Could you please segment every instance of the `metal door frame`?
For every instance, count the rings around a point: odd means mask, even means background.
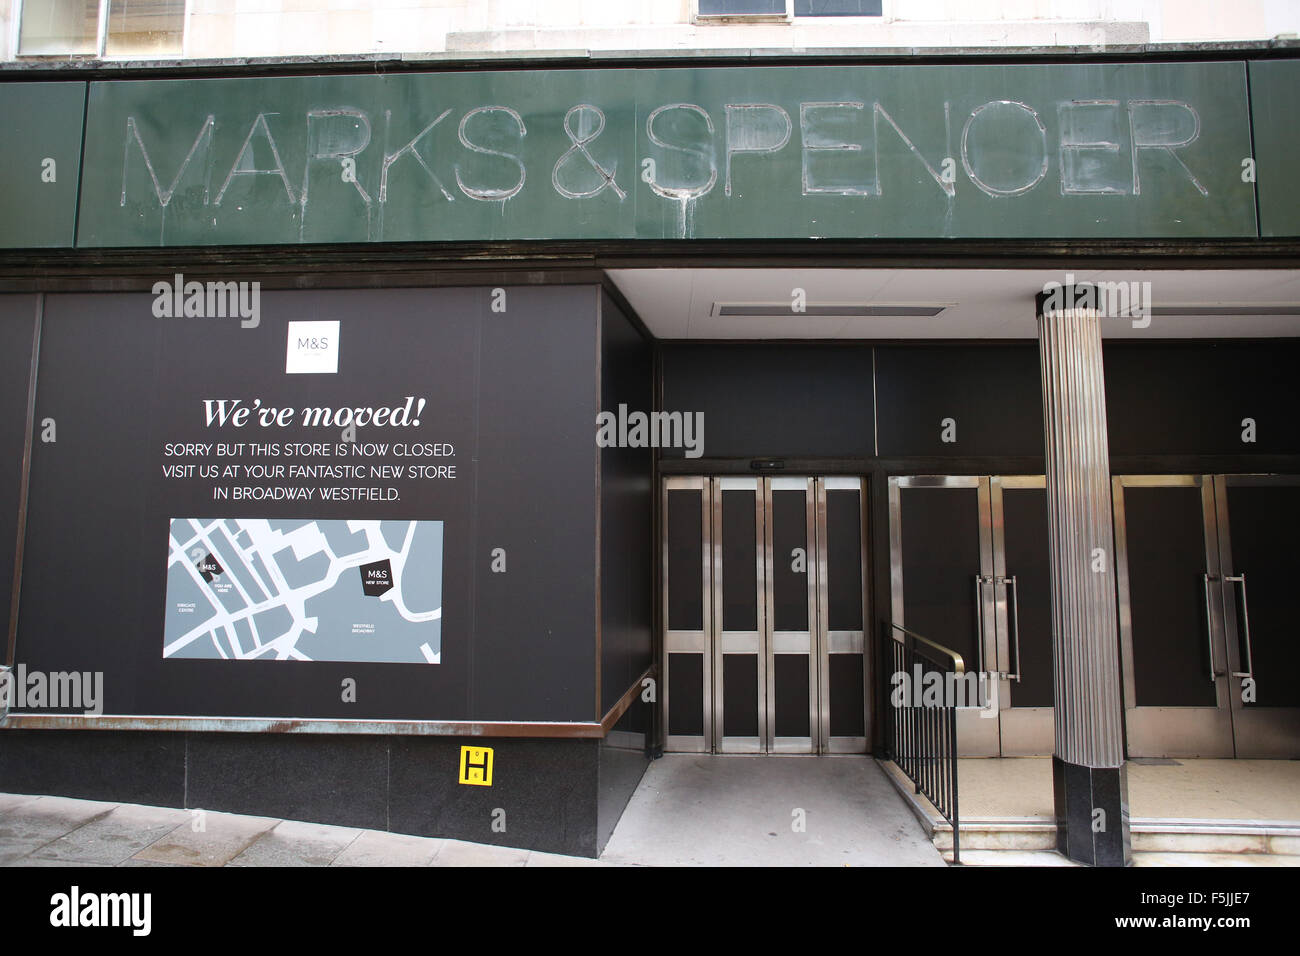
[[[766,637],[768,628],[765,532],[765,500],[763,478],[720,476],[712,479],[713,557],[713,683],[712,704],[714,753],[761,753],[769,737],[770,707],[766,692],[768,651]],[[753,491],[755,500],[755,547],[756,561],[754,575],[756,614],[756,629],[752,631],[724,631],[723,624],[722,500],[724,492],[731,490]],[[757,659],[757,736],[724,736],[724,678],[723,659],[725,654],[754,654]]]
[[[1055,748],[1054,707],[1017,707],[1015,703],[1015,686],[1020,680],[1019,629],[1019,594],[1015,575],[1008,575],[1005,539],[1006,532],[1003,493],[1004,489],[1046,489],[1045,475],[1018,475],[1014,476],[989,476],[991,535],[993,550],[993,577],[994,609],[1000,661],[1006,661],[1007,669],[1000,672],[998,691],[1001,756],[1051,756]],[[1050,565],[1050,551],[1045,541],[1042,557],[1045,565]],[[1049,633],[1048,638],[1054,649],[1055,637]],[[1015,614],[1010,614],[1013,601]]]
[[[976,669],[983,674],[1001,674],[997,634],[997,619],[993,603],[986,599],[986,590],[994,581],[990,482],[987,476],[912,475],[889,477],[888,495],[890,530],[891,620],[896,624],[905,626],[902,551],[901,493],[903,489],[933,489],[974,488],[977,492],[980,568],[971,574],[972,584],[977,596],[975,603],[979,659]],[[1000,721],[975,708],[963,707],[957,711],[958,752],[962,756],[1001,756]],[[944,644],[944,635],[923,635],[939,643]]]
[[[817,676],[816,684],[820,701],[818,728],[819,734],[818,746],[821,753],[862,753],[867,751],[872,730],[873,696],[871,692],[873,669],[871,655],[867,652],[866,629],[869,618],[867,544],[865,479],[860,476],[828,476],[815,478],[817,545],[818,549],[816,602],[818,635]],[[861,612],[862,630],[829,630],[829,614],[827,532],[827,491],[854,490],[858,496],[859,521]],[[864,710],[863,736],[830,735],[830,654],[861,654],[864,686],[863,698]]]
[[[778,476],[762,478],[764,515],[764,594],[767,610],[764,635],[766,651],[764,665],[767,674],[765,695],[763,701],[767,731],[764,737],[765,750],[770,753],[816,753],[818,748],[819,683],[818,679],[821,642],[819,622],[819,580],[822,567],[818,542],[818,520],[825,515],[817,510],[815,478]],[[774,491],[797,491],[804,492],[807,631],[775,631],[774,584],[775,562],[772,513],[772,495]],[[775,736],[775,655],[781,653],[808,655],[809,735],[805,737]]]
[[[1123,685],[1126,749],[1128,757],[1234,757],[1232,710],[1229,704],[1228,671],[1223,624],[1222,592],[1221,585],[1214,483],[1212,475],[1144,475],[1112,477],[1112,484],[1122,679]],[[1206,566],[1204,585],[1207,614],[1205,639],[1210,652],[1210,675],[1215,687],[1215,705],[1194,707],[1138,706],[1136,701],[1131,600],[1128,571],[1125,487],[1195,487],[1201,491],[1202,531]]]
[[[1227,679],[1236,757],[1245,758],[1300,758],[1300,708],[1290,707],[1266,708],[1247,708],[1242,701],[1239,680],[1253,674],[1253,663],[1250,659],[1249,614],[1249,596],[1246,586],[1247,569],[1236,570],[1233,559],[1227,489],[1233,486],[1300,487],[1300,475],[1217,475],[1213,477],[1217,525],[1222,613],[1228,674]],[[1238,614],[1237,594],[1244,596],[1245,615]],[[1247,661],[1242,661],[1240,636],[1245,636]],[[1244,627],[1244,635],[1239,633],[1239,620]]]
[[[867,647],[866,626],[870,618],[866,480],[863,476],[665,476],[661,483],[661,608],[664,631],[662,654],[661,705],[666,729],[672,690],[669,678],[669,655],[679,652],[702,655],[702,736],[665,734],[665,751],[705,753],[866,753],[872,730],[872,677],[875,670]],[[722,632],[722,491],[735,489],[755,492],[757,632]],[[771,493],[775,490],[802,490],[805,494],[805,540],[807,548],[808,631],[776,631],[773,606],[774,552]],[[669,629],[668,531],[668,495],[677,490],[698,490],[701,502],[702,630]],[[860,581],[862,630],[828,630],[827,533],[826,491],[854,490],[858,496]],[[758,655],[759,736],[755,737],[723,737],[724,696],[722,658],[723,653],[753,653]],[[809,737],[777,737],[775,733],[775,656],[778,652],[808,654]],[[830,736],[829,654],[854,653],[861,655],[863,678],[863,736]]]
[[[660,595],[664,637],[662,652],[661,706],[664,717],[665,749],[669,751],[707,753],[711,750],[713,738],[712,677],[712,650],[711,646],[713,593],[711,575],[713,557],[711,519],[711,481],[705,477],[672,477],[663,478],[661,486],[661,512],[663,526],[661,540],[661,576]],[[701,499],[702,630],[669,630],[668,505],[669,490],[699,490]],[[667,733],[670,695],[669,655],[673,653],[699,653],[702,658],[702,736],[672,735]]]

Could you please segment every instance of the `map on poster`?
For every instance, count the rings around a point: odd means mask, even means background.
[[[234,519],[171,518],[163,652],[163,658],[326,661],[366,663],[441,663],[443,521]]]

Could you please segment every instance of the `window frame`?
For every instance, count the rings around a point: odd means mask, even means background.
[[[93,59],[115,61],[138,60],[142,57],[131,55],[119,55],[111,56],[106,53],[110,0],[98,0],[96,48],[95,52],[79,53],[70,52],[48,53],[26,53],[21,50],[21,31],[23,14],[28,0],[13,0],[10,28],[10,48],[14,61],[23,58],[44,58]],[[180,45],[180,50],[172,55],[182,58],[186,57],[189,37],[188,29],[192,0],[184,0]]]
[[[839,14],[827,16],[799,16],[794,13],[795,0],[784,0],[785,13],[750,13],[706,14],[700,12],[700,0],[691,0],[692,21],[702,24],[751,23],[781,23],[792,24],[797,21],[836,19],[867,20],[881,22],[891,19],[893,0],[881,0],[881,13],[860,15],[850,14]]]

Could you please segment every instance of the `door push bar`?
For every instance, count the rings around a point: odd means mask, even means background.
[[[1216,684],[1217,678],[1222,675],[1216,671],[1214,664],[1214,647],[1209,584],[1211,580],[1220,581],[1219,576],[1204,572],[1202,576],[1205,601],[1207,646],[1209,657],[1209,678],[1212,684]]]
[[[1243,625],[1245,639],[1246,661],[1246,670],[1242,672],[1233,672],[1231,676],[1235,678],[1253,678],[1253,671],[1252,648],[1249,624],[1249,614],[1246,587],[1246,576],[1243,571],[1240,575],[1230,576],[1224,576],[1223,581],[1240,584],[1242,605]]]
[[[1018,593],[1016,575],[994,578],[995,584],[1001,584],[1007,587],[1011,603],[1011,609],[1013,613],[1013,644],[1015,656],[1015,672],[1004,675],[1007,680],[1021,681],[1021,657],[1020,653]]]
[[[1017,585],[1015,576],[987,576],[980,574],[974,574],[979,661],[981,668],[985,661],[984,643],[985,639],[983,612],[983,587],[988,584],[1008,586],[1014,615],[1013,630],[1013,644],[1015,655],[1015,673],[1005,673],[1001,671],[999,647],[995,641],[995,663],[994,674],[1000,679],[1021,681],[1020,665],[1019,618]]]
[[[985,650],[985,636],[983,598],[984,594],[983,589],[986,584],[995,584],[995,577],[976,573],[974,577],[975,593],[975,610],[977,626],[978,648],[979,657],[977,670],[982,671],[986,665]],[[995,657],[993,675],[1000,677],[1000,659],[997,644],[995,639]]]

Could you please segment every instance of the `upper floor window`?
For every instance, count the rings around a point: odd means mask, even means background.
[[[882,16],[882,0],[698,0],[698,12],[700,16],[767,17],[871,16]]]
[[[18,55],[77,55],[119,57],[143,57],[181,54],[186,0],[22,0],[21,6]]]

